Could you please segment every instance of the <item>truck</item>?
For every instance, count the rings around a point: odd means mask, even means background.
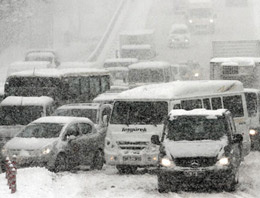
[[[216,14],[214,13],[213,6],[211,0],[189,0],[188,5],[186,16],[187,23],[190,28],[194,33],[203,32],[210,33],[214,33],[215,29],[215,22]]]
[[[154,36],[154,30],[150,29],[146,29],[144,30],[128,31],[122,32],[120,33],[119,38],[119,51],[121,58],[136,58],[139,60],[148,60],[152,58],[156,55],[155,49]]]
[[[210,79],[215,80],[219,79],[228,80],[238,80],[242,82],[246,88],[259,88],[259,79],[258,77],[260,73],[260,40],[238,40],[236,41],[213,41],[212,45],[213,53],[213,57],[210,61]]]

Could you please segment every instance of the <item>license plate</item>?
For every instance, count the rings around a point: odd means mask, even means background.
[[[198,176],[198,172],[194,171],[185,171],[184,174],[185,176],[190,177],[194,177]]]
[[[137,156],[124,156],[123,159],[125,161],[141,161],[141,157]]]

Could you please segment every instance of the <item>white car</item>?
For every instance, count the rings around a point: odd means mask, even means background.
[[[170,31],[169,36],[169,47],[173,47],[177,48],[184,47],[189,47],[190,43],[190,32],[188,26],[185,24],[173,24]]]
[[[88,166],[93,169],[102,169],[104,161],[103,158],[104,136],[105,134],[99,132],[94,125],[94,123],[87,118],[77,117],[61,117],[49,116],[40,118],[32,122],[28,125],[15,137],[6,143],[2,151],[3,157],[8,157],[12,159],[13,155],[17,156],[17,167],[40,166],[46,167],[54,172],[69,170],[81,165]]]

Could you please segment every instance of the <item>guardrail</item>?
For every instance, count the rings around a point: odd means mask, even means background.
[[[12,162],[8,157],[6,157],[5,162],[5,168],[6,174],[7,184],[9,187],[10,190],[11,188],[11,193],[15,193],[17,189],[16,184],[16,176],[17,172],[16,161],[16,156],[13,156],[12,158]]]
[[[126,4],[127,0],[122,0],[119,5],[110,22],[104,34],[98,44],[94,51],[91,54],[88,58],[87,60],[88,62],[92,62],[96,61],[98,57],[101,53],[115,25],[117,20],[120,15],[124,5]]]

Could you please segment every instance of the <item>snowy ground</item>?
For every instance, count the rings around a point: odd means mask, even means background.
[[[15,194],[11,194],[6,184],[5,174],[0,174],[0,193],[1,197],[24,198],[54,198],[58,197],[67,198],[80,198],[86,197],[90,198],[94,197],[99,198],[101,197],[106,198],[128,197],[139,198],[146,197],[153,198],[160,197],[183,198],[228,198],[232,197],[237,198],[255,198],[259,197],[260,189],[260,152],[252,152],[245,160],[240,169],[240,183],[236,191],[232,193],[224,192],[204,192],[182,191],[178,193],[173,193],[161,194],[157,192],[157,179],[155,174],[146,173],[142,170],[134,175],[119,175],[114,167],[106,167],[101,171],[82,171],[75,173],[67,172],[55,174],[43,168],[27,168],[18,170],[17,179],[17,186],[18,190]]]

